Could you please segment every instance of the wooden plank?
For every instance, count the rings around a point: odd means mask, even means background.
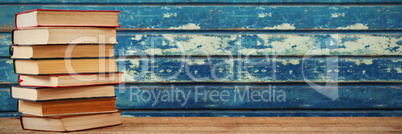
[[[362,6],[358,5],[342,6],[313,5],[303,6],[297,5],[285,6],[281,5],[269,6],[240,6],[234,5],[222,6],[218,5],[198,6],[185,5],[167,6],[118,5],[98,6],[94,6],[48,5],[5,5],[0,7],[0,21],[1,31],[10,31],[14,26],[14,14],[20,12],[37,8],[52,9],[94,10],[120,10],[119,23],[122,27],[119,30],[248,30],[337,30],[402,30],[402,25],[399,18],[402,18],[402,6],[396,5],[384,5]]]
[[[313,34],[309,33],[297,34],[254,33],[210,33],[194,34],[190,33],[180,34],[154,33],[156,34],[144,33],[128,33],[124,32],[117,35],[117,41],[120,43],[115,45],[115,53],[123,56],[156,55],[156,56],[193,55],[201,56],[210,55],[235,55],[264,56],[268,55],[291,56],[318,55],[337,55],[341,56],[350,55],[356,56],[361,55],[379,56],[386,55],[402,55],[402,34],[383,34],[379,33],[369,34]]]
[[[401,82],[402,78],[401,72],[402,62],[402,58],[304,58],[250,58],[234,59],[226,58],[188,58],[184,59],[178,58],[159,58],[151,59],[131,58],[129,59],[119,59],[117,62],[119,70],[124,72],[122,81],[138,83],[160,82],[164,83],[169,82],[182,82],[186,83],[197,82],[237,82],[246,83],[255,82],[259,83],[270,82],[278,83],[295,82],[306,82],[306,80],[313,82],[339,82],[343,83],[354,82],[359,82],[363,83],[372,82]],[[11,59],[0,59],[0,75],[6,77],[0,77],[0,82],[3,84],[17,83],[17,74],[14,73],[13,67],[13,63]]]
[[[3,84],[16,84],[18,81],[18,74],[15,74],[14,69],[13,60],[11,59],[0,59],[0,83]]]
[[[275,122],[275,124],[295,124],[306,123],[307,120],[311,119],[311,117],[280,117],[262,118],[258,117],[238,118],[237,117],[231,118],[220,118],[218,122],[211,122],[211,120],[217,119],[214,117],[210,117],[188,118],[180,118],[182,117],[174,118],[164,118],[158,117],[150,118],[138,117],[137,120],[128,120],[131,118],[122,118],[126,123],[135,124],[152,124],[156,122],[163,124],[168,124],[173,122],[179,124],[236,124],[260,124],[270,122]],[[380,123],[378,124],[387,123],[399,125],[402,125],[402,122],[396,118],[386,118],[386,120],[379,120],[385,118],[381,117],[372,117],[368,118],[364,117],[354,117],[361,120],[351,120],[351,117],[341,117],[337,118],[329,117],[316,117],[323,120],[309,121],[307,123],[316,124],[330,124],[338,122],[342,122],[342,124],[363,124]],[[124,112],[129,112],[128,110]]]
[[[402,85],[343,85],[322,87],[306,85],[241,85],[207,85],[203,84],[177,85],[156,85],[148,86],[140,85],[122,86],[117,88],[115,93],[118,98],[116,105],[118,109],[209,109],[378,109],[383,108],[387,109],[398,108],[402,105],[401,99],[402,91]],[[321,92],[319,91],[331,90],[330,93]]]
[[[8,87],[0,87],[0,112],[11,111],[17,111],[17,101],[16,99],[12,99],[10,95],[10,88]]]
[[[279,85],[275,84],[271,85],[218,85],[195,84],[191,85],[154,85],[150,86],[144,85],[128,85],[116,88],[115,93],[118,98],[116,102],[117,109],[137,109],[162,110],[195,109],[199,110],[212,109],[218,110],[239,109],[253,109],[266,110],[279,109],[286,110],[293,109],[291,110],[328,109],[336,110],[349,109],[365,110],[382,109],[400,109],[402,92],[402,85],[345,85],[321,87],[305,85]],[[9,88],[1,88],[0,101],[1,111],[17,111],[17,101],[11,98],[9,92]],[[321,94],[319,90],[331,90],[331,94],[325,93]],[[290,116],[294,114],[284,112]],[[336,98],[331,98],[332,94]]]
[[[380,33],[366,34],[340,34],[336,33],[322,34],[305,33],[297,34],[254,33],[187,33],[175,34],[171,33],[123,32],[117,33],[117,41],[120,43],[115,45],[115,56],[138,56],[142,55],[169,56],[192,55],[200,56],[211,55],[232,55],[234,56],[239,55],[262,56],[268,55],[289,56],[317,55],[346,56],[383,56],[402,55],[402,34],[389,33],[385,34]],[[8,45],[11,45],[10,33],[0,33],[0,56],[8,57],[9,53]]]
[[[8,57],[9,55],[9,46],[12,45],[11,34],[9,33],[0,33],[0,57]]]
[[[395,111],[385,110],[356,110],[350,111],[342,110],[344,111],[334,110],[335,111],[328,110],[324,111],[316,110],[294,110],[264,111],[260,110],[256,111],[242,110],[238,111],[234,110],[174,110],[176,111],[168,110],[161,110],[157,111],[147,110],[122,110],[122,117],[184,117],[204,117],[202,118],[211,117],[259,117],[257,118],[266,117],[320,117],[373,117],[377,118],[382,117],[402,117],[402,111],[394,110]],[[0,120],[3,117],[19,117],[21,113],[15,112],[0,112]],[[379,121],[360,120],[362,121],[353,121],[354,124],[358,123],[358,124],[362,123],[377,122]],[[401,121],[383,120],[390,123],[397,124],[401,124]],[[327,122],[326,119],[322,121],[317,121],[319,124]],[[299,123],[303,121],[295,121],[295,123]],[[159,121],[163,122],[166,120],[161,120]],[[279,123],[286,123],[285,121]],[[145,120],[143,123],[147,123]],[[250,123],[249,121],[245,123]]]
[[[402,133],[401,124],[395,124],[391,123],[402,119],[399,117],[320,117],[269,117],[260,117],[256,118],[248,117],[233,117],[229,118],[223,117],[214,117],[210,118],[200,117],[131,117],[122,118],[122,125],[117,126],[94,129],[84,131],[82,132],[90,134],[97,133],[142,133],[146,132],[153,133],[188,133],[192,132],[213,133],[264,133],[268,132],[273,133],[290,133],[309,133],[313,132],[324,133]],[[36,131],[24,131],[20,126],[19,119],[15,118],[0,118],[2,128],[0,132],[9,134],[32,133]],[[256,120],[264,120],[264,122],[255,123]],[[160,120],[169,120],[168,124]],[[321,122],[326,120],[327,122],[318,124],[317,122]],[[234,120],[228,123],[227,120]],[[355,122],[364,122],[362,123],[353,123]],[[302,119],[303,123],[299,123]],[[189,122],[196,122],[194,123],[187,123]]]
[[[363,0],[255,0],[251,1],[249,0],[196,0],[198,1],[190,0],[112,0],[114,1],[106,0],[99,0],[95,1],[91,0],[70,0],[66,1],[48,0],[4,0],[0,2],[0,3],[5,4],[335,4],[339,3],[346,4],[375,4],[400,3],[400,0],[367,0],[361,1]]]
[[[246,82],[305,82],[307,81],[318,82],[401,82],[402,78],[401,72],[402,62],[402,58],[304,58],[245,58],[241,59],[233,58],[191,58],[187,57],[186,59],[176,58],[134,59],[120,59],[118,62],[119,70],[124,71],[123,78],[125,82]]]

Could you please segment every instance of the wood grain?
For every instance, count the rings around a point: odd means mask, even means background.
[[[20,12],[38,8],[41,9],[60,9],[83,10],[120,10],[119,18],[120,30],[402,30],[402,25],[400,22],[402,6],[396,5],[372,5],[368,6],[350,5],[346,6],[310,5],[294,5],[286,6],[282,5],[266,6],[256,6],[254,5],[248,6],[226,5],[228,6],[213,5],[191,6],[193,5],[175,6],[160,6],[126,5],[121,5],[91,6],[83,5],[79,6],[63,5],[28,5],[24,6],[18,5],[12,5],[0,6],[0,21],[1,31],[10,31],[14,26],[14,14]]]
[[[401,117],[278,117],[230,117],[232,118],[224,117],[133,117],[129,118],[122,118],[123,125],[76,132],[72,133],[145,133],[143,132],[152,133],[176,133],[191,132],[206,133],[219,132],[242,133],[246,132],[253,133],[278,133],[295,132],[299,133],[306,132],[322,132],[349,133],[401,133],[402,131]],[[19,120],[15,118],[0,118],[0,133],[42,133],[37,131],[26,131],[22,130],[19,124]]]
[[[401,82],[402,78],[402,58],[340,58],[335,57],[329,58],[311,58],[307,57],[301,58],[233,58],[194,58],[188,57],[186,58],[126,58],[128,59],[121,58],[117,60],[118,70],[124,72],[123,77],[123,82],[216,82],[243,82],[241,83],[257,82],[261,83],[268,82],[305,82],[308,80],[314,82],[360,82],[364,83],[371,82]],[[5,77],[0,77],[0,81],[4,84],[9,83],[17,83],[17,74],[14,73],[13,61],[9,59],[0,59],[0,75]]]
[[[393,33],[377,33],[363,34],[355,33],[351,34],[339,33],[309,33],[287,34],[271,32],[251,32],[247,33],[233,32],[219,33],[221,32],[193,33],[172,33],[166,32],[156,33],[134,32],[119,32],[117,35],[117,40],[119,43],[114,46],[115,56],[139,56],[143,55],[152,56],[176,56],[185,55],[204,56],[208,55],[213,56],[243,55],[254,56],[302,56],[306,55],[327,56],[396,56],[402,54],[402,49],[400,46],[402,42],[402,38],[401,34]],[[0,56],[5,57],[9,57],[9,47],[11,44],[11,33],[0,33]]]
[[[144,59],[140,58],[136,59],[119,59],[118,64],[120,70],[124,72],[123,77],[123,81],[128,82],[215,82],[257,82],[261,83],[268,82],[307,82],[305,81],[319,82],[401,82],[402,78],[401,72],[402,64],[401,58],[339,58],[335,57],[331,58],[270,58],[243,58],[239,59],[235,58],[196,58],[186,57],[185,59],[179,58],[166,58]]]
[[[283,85],[252,85],[254,84],[244,85],[229,84],[219,85],[191,84],[187,85],[152,85],[146,86],[132,84],[134,85],[118,86],[115,93],[118,98],[115,103],[118,109],[171,109],[253,109],[263,109],[267,110],[274,109],[363,109],[378,109],[382,108],[393,109],[398,109],[401,105],[402,85],[342,85],[322,87],[305,85],[301,84]]]
[[[402,85],[346,85],[314,87],[304,84],[280,85],[275,84],[271,85],[239,85],[233,84],[213,85],[197,84],[189,85],[143,85],[124,85],[116,86],[115,94],[117,98],[116,103],[117,109],[125,110],[136,109],[161,110],[195,109],[202,110],[217,109],[222,110],[251,109],[267,110],[278,109],[291,109],[298,110],[302,109],[306,110],[315,109],[364,109],[368,110],[373,109],[400,109],[402,92]],[[0,88],[0,111],[17,111],[17,100],[10,97],[9,87]],[[221,94],[222,98],[216,96]],[[352,111],[348,114],[352,115]]]
[[[190,110],[185,110],[126,110],[122,110],[122,117],[401,117],[402,115],[401,110],[338,110],[294,110]],[[0,112],[0,117],[19,117],[21,113],[13,111],[15,112]]]

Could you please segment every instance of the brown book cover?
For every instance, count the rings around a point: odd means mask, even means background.
[[[46,116],[65,115],[72,114],[93,113],[97,113],[114,111],[116,110],[115,103],[116,98],[114,97],[111,97],[107,98],[92,98],[72,99],[64,100],[48,101],[44,101],[38,102],[22,100],[18,100],[18,111],[23,113],[25,114],[29,114],[41,116]]]

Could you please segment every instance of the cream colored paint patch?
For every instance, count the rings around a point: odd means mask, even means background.
[[[177,17],[177,13],[166,13],[162,14],[165,15],[162,17],[166,18],[170,18],[172,16]]]
[[[293,27],[295,26],[288,23],[285,23],[271,27],[265,27],[261,29],[277,29],[288,30],[292,30],[297,28]]]
[[[340,16],[345,17],[345,13],[335,13],[331,14],[332,19],[333,18],[336,18]]]
[[[193,29],[191,30],[196,29],[201,29],[201,27],[200,26],[193,23],[187,23],[189,24],[178,26],[180,27],[171,27],[167,29],[173,29],[175,30],[186,29],[186,30]]]
[[[389,49],[400,46],[396,43],[402,40],[402,38],[386,37],[375,36],[367,35],[339,35],[340,40],[338,40],[338,46],[345,46],[345,48],[340,48],[332,50],[334,52],[350,54],[358,55],[356,54],[373,55],[398,55],[402,54],[402,48],[397,49],[396,51],[392,52]],[[348,37],[353,37],[358,39],[355,41],[347,41],[340,44],[341,42],[340,41],[344,38],[350,38]]]
[[[402,69],[400,68],[394,68],[397,72],[398,73],[402,73]]]
[[[133,35],[135,36],[131,38],[131,40],[135,40],[138,41],[142,39],[143,35]]]
[[[289,35],[276,35],[258,34],[257,36],[266,42],[265,46],[271,45],[273,47],[271,48],[262,49],[266,52],[271,54],[284,55],[292,54],[293,55],[306,55],[304,54],[313,55],[320,55],[329,54],[329,52],[320,50],[320,48],[316,48],[316,39],[311,37],[312,36]],[[275,38],[279,38],[277,37],[281,37],[285,39],[282,41],[274,41],[269,44],[267,43],[270,39]],[[292,47],[297,46],[294,48]],[[246,52],[242,53],[245,54]],[[262,50],[257,50],[260,51]]]
[[[345,29],[348,30],[346,29],[355,30],[359,30],[363,29],[366,30],[370,28],[366,27],[368,26],[361,23],[355,23],[357,24],[346,26],[348,27],[339,27],[335,29]]]
[[[357,65],[359,65],[364,64],[369,65],[373,64],[372,59],[366,59],[362,60],[356,59],[345,59],[345,61],[353,62]]]
[[[158,48],[152,48],[154,49],[150,48],[152,49],[147,49],[142,51],[146,53],[146,54],[155,55],[162,55],[162,49]]]
[[[199,54],[206,55],[222,55],[222,54],[226,55],[231,53],[227,50],[223,50],[222,48],[224,48],[228,46],[229,39],[224,37],[211,36],[197,35],[164,35],[164,37],[176,36],[178,38],[188,38],[188,40],[186,41],[178,41],[174,42],[173,40],[169,40],[171,46],[175,46],[175,48],[171,48],[162,50],[162,52],[167,53],[175,53],[179,52],[180,54],[191,55],[201,55]]]
[[[293,65],[299,65],[300,64],[300,60],[295,59],[297,60],[290,59],[292,60],[277,60],[277,62],[280,62],[284,65],[292,64]]]
[[[263,18],[267,16],[272,17],[272,13],[262,13],[258,14],[259,19],[260,18]]]
[[[6,63],[9,64],[13,64],[13,60],[7,60]]]

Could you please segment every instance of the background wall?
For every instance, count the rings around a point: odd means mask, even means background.
[[[13,62],[8,56],[11,43],[11,31],[14,27],[14,13],[34,9],[109,10],[120,10],[119,22],[121,26],[118,30],[115,51],[120,71],[123,71],[126,84],[122,86],[116,86],[117,108],[123,110],[123,116],[401,116],[402,76],[402,33],[402,3],[398,0],[259,0],[255,1],[241,0],[124,0],[107,1],[103,0],[60,1],[46,0],[1,0],[0,5],[0,117],[17,116],[17,100],[10,98],[9,86],[17,83],[17,76],[13,70]],[[153,98],[147,93],[192,92],[201,91],[207,93],[226,91],[231,94],[244,93],[248,87],[250,91],[265,91],[274,94],[286,94],[286,101],[241,101],[237,100],[219,101],[209,98],[197,100],[194,94],[190,94],[190,99],[183,105],[182,101],[162,101]],[[133,101],[134,94],[143,94],[151,99]],[[307,79],[319,85],[311,86],[306,83]],[[325,86],[326,82],[338,82],[338,85],[329,85]],[[187,59],[182,59],[183,50]],[[230,53],[236,58],[231,61]],[[306,58],[306,54],[316,56]],[[195,55],[188,58],[188,54]],[[251,53],[250,57],[244,56]]]

